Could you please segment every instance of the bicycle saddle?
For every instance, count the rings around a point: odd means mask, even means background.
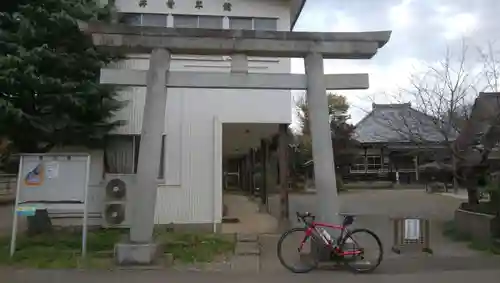
[[[312,218],[314,222],[315,217],[316,218],[312,213],[308,212],[301,213],[297,211],[297,212],[294,213],[298,216],[296,217],[302,219],[308,218]]]
[[[345,214],[344,219],[342,223],[342,226],[346,226],[351,225],[354,221],[354,216],[350,215],[346,215]]]
[[[296,212],[297,217],[301,218],[314,217],[310,212],[303,212],[305,213]]]

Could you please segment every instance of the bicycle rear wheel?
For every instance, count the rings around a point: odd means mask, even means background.
[[[373,232],[367,229],[361,228],[363,229],[355,229],[347,233],[342,240],[340,244],[340,248],[343,252],[354,251],[361,251],[361,253],[357,255],[347,256],[344,257],[344,262],[347,268],[356,273],[366,273],[373,272],[380,264],[383,258],[383,247],[381,242],[378,236]],[[376,248],[374,259],[370,258],[370,260],[366,260],[366,248],[360,245],[361,240],[369,240],[373,241],[375,250]]]
[[[318,262],[315,256],[310,251],[304,250],[306,247],[310,247],[312,243],[311,242],[315,237],[312,235],[306,238],[301,250],[301,243],[304,238],[306,234],[307,228],[300,227],[302,228],[294,228],[284,233],[279,240],[277,246],[277,255],[280,262],[284,267],[291,271],[295,273],[305,273],[309,272],[313,270],[318,266]],[[296,265],[290,262],[294,260],[292,256],[295,252],[299,257],[299,263],[300,264]],[[307,253],[301,253],[302,251]]]

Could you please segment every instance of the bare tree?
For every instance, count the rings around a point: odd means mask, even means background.
[[[447,143],[453,141],[460,129],[460,125],[462,120],[468,113],[469,106],[477,95],[475,86],[479,81],[478,75],[473,73],[468,66],[467,61],[469,51],[464,42],[458,56],[454,56],[448,47],[444,59],[433,66],[428,66],[428,70],[420,74],[412,74],[410,80],[411,86],[401,92],[402,98],[413,102],[412,107],[416,110],[430,117],[426,122],[430,122],[433,129],[441,134],[444,142]],[[411,133],[410,138],[417,139],[421,142],[426,142],[427,138],[423,133]]]
[[[381,122],[399,134],[402,139],[417,144],[424,149],[430,144],[441,143],[446,150],[439,156],[435,156],[436,161],[443,161],[451,156],[453,142],[460,133],[470,114],[475,98],[483,91],[499,91],[500,83],[500,49],[495,48],[493,41],[483,48],[477,48],[475,53],[463,40],[461,48],[458,53],[453,53],[448,47],[445,56],[440,62],[428,66],[425,71],[411,74],[410,79],[410,86],[398,92],[396,99],[403,102],[411,102],[411,109],[409,106],[406,112],[399,111],[402,115],[396,119],[392,117],[382,117]],[[457,176],[455,167],[453,174]],[[455,180],[454,187],[458,188]]]
[[[478,47],[479,58],[482,65],[481,77],[483,78],[486,85],[485,91],[499,92],[500,88],[500,49],[497,45],[495,41],[491,41],[486,44],[486,47]]]

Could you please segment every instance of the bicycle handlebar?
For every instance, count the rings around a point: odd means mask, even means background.
[[[315,221],[315,216],[309,212],[307,212],[301,213],[297,211],[296,214],[298,220],[303,222],[307,224],[311,224],[310,223]],[[351,225],[354,221],[354,216],[350,215],[344,215],[344,219],[342,223],[343,226]],[[309,219],[306,218],[310,218],[310,222]]]

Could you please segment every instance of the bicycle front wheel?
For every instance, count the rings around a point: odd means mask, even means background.
[[[375,233],[367,229],[354,229],[346,234],[339,245],[343,253],[352,252],[352,255],[344,255],[344,262],[351,271],[357,273],[368,273],[374,271],[380,264],[383,258],[383,247],[380,239]]]
[[[277,255],[280,262],[287,269],[295,273],[307,273],[317,268],[318,262],[311,249],[312,243],[314,236],[308,236],[305,240],[303,244],[302,243],[306,234],[307,228],[293,228],[282,235],[277,244]]]

